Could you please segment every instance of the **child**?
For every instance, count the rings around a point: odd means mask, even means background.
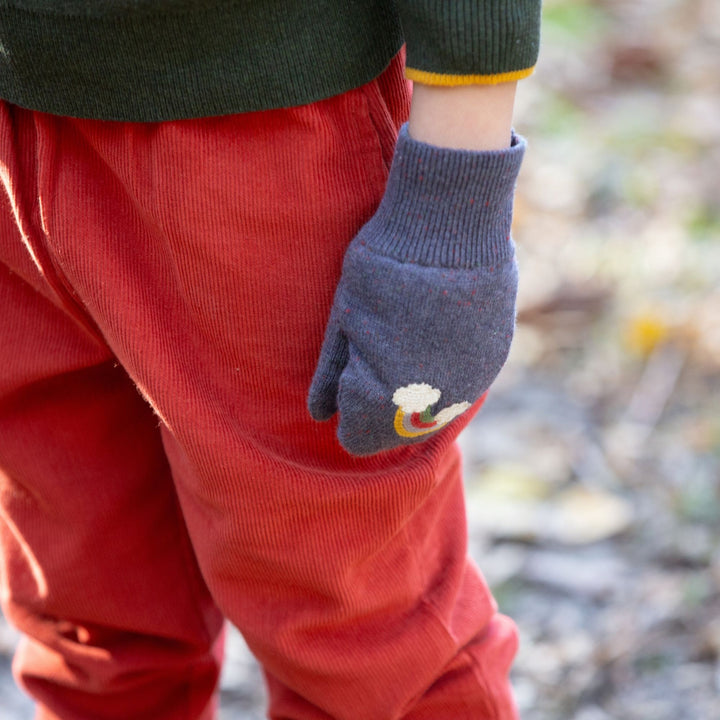
[[[516,275],[510,228],[513,190],[525,143],[510,131],[515,82],[531,73],[538,50],[539,0],[349,2],[86,0],[18,0],[0,5],[0,174],[0,527],[3,612],[25,635],[14,661],[16,676],[37,701],[39,720],[212,719],[224,617],[239,627],[266,674],[272,718],[508,720],[516,716],[506,676],[517,645],[513,623],[499,614],[481,575],[468,558],[460,462],[454,443],[505,360],[513,330]],[[405,74],[416,83],[411,107]]]

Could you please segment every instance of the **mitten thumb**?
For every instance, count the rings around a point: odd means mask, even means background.
[[[310,387],[308,399],[308,408],[311,415],[316,421],[327,421],[337,412],[337,395],[340,377],[348,361],[348,342],[340,327],[337,311],[333,308],[326,332],[317,367]]]

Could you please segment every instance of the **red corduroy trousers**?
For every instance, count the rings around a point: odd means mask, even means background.
[[[379,79],[354,91],[309,106],[227,117],[153,124],[83,121],[35,113],[0,102],[0,521],[2,602],[5,614],[25,635],[13,665],[19,681],[37,700],[40,720],[191,720],[213,718],[224,617],[239,627],[265,670],[270,698],[269,717],[298,720],[509,720],[516,716],[506,676],[516,648],[516,628],[497,611],[481,575],[466,556],[466,526],[459,459],[454,440],[464,423],[459,420],[425,443],[362,459],[349,456],[335,440],[335,423],[317,424],[307,414],[306,399],[346,246],[381,199],[399,125],[407,113],[408,98],[399,57]]]

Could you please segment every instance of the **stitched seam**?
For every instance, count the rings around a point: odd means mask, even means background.
[[[390,123],[388,110],[381,107],[378,109],[378,105],[383,102],[381,98],[379,89],[375,82],[361,87],[364,98],[368,118],[374,130],[380,155],[386,172],[385,177],[386,181],[389,174],[394,148],[386,148],[386,141],[384,138],[388,135],[388,131],[384,131],[380,119],[376,117],[379,114],[384,114],[386,120]]]

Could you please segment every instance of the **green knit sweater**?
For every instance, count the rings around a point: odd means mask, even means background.
[[[386,66],[405,41],[407,45],[408,78],[433,84],[489,83],[522,77],[531,73],[538,55],[540,0],[0,0],[0,98],[24,107],[57,114],[113,120],[150,121],[217,115],[299,105],[334,95],[374,79]]]

